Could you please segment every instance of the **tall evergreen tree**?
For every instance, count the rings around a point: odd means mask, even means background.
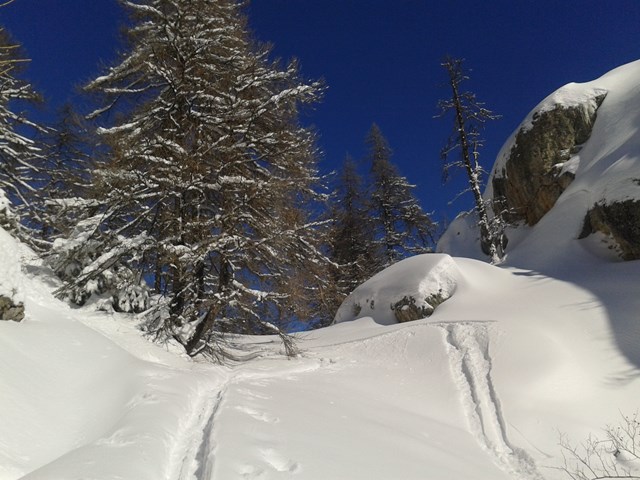
[[[46,129],[27,119],[23,113],[17,110],[20,102],[34,103],[41,99],[30,84],[20,77],[27,61],[20,45],[13,41],[10,36],[4,29],[0,28],[0,190],[4,191],[4,200],[0,200],[0,224],[20,234],[25,239],[25,232],[19,225],[15,207],[25,208],[29,203],[29,195],[35,191],[33,181],[37,170],[34,165],[37,159],[41,157],[42,151],[35,140],[26,136],[25,129],[31,131],[32,137]],[[13,202],[13,209],[8,205]]]
[[[97,95],[102,104],[89,116],[109,122],[98,131],[110,150],[110,162],[96,172],[95,184],[104,209],[95,223],[94,233],[110,238],[109,247],[68,286],[84,285],[106,266],[120,260],[137,272],[154,275],[156,290],[169,298],[166,313],[157,315],[154,329],[165,331],[184,344],[191,355],[204,352],[214,355],[221,353],[220,333],[230,331],[283,333],[277,324],[292,295],[286,287],[286,278],[303,267],[300,263],[319,265],[325,261],[317,246],[313,220],[299,206],[316,198],[316,151],[313,133],[298,124],[298,107],[318,101],[322,85],[301,81],[295,61],[283,68],[268,60],[269,50],[256,45],[249,35],[239,2],[232,0],[147,0],[138,2],[122,1],[131,14],[132,26],[128,32],[129,50],[116,65],[86,87]]]
[[[422,209],[412,191],[414,186],[408,183],[407,179],[399,174],[397,168],[391,161],[392,152],[380,129],[374,124],[366,138],[368,149],[367,162],[369,166],[368,176],[364,178],[359,174],[357,165],[350,157],[346,158],[334,192],[331,211],[332,227],[329,233],[331,256],[334,266],[333,275],[335,286],[332,299],[335,310],[352,290],[375,274],[394,263],[408,256],[431,251],[436,225]]]
[[[420,206],[412,191],[415,186],[408,183],[407,179],[399,174],[397,168],[391,161],[392,151],[378,126],[374,124],[369,132],[366,140],[369,150],[369,159],[371,167],[372,185],[370,211],[370,218],[373,223],[373,229],[376,233],[376,242],[378,246],[378,271],[409,255],[431,251],[435,229],[435,224]]]
[[[335,308],[337,308],[345,297],[359,285],[376,273],[377,265],[375,247],[374,230],[369,227],[369,200],[364,182],[357,170],[356,162],[349,156],[345,160],[339,177],[331,214],[333,221],[330,235],[331,241],[332,260],[336,266],[334,276],[337,297]]]
[[[75,225],[81,220],[90,216],[95,207],[95,201],[89,198],[90,190],[91,172],[94,162],[95,147],[81,117],[76,113],[71,105],[67,104],[59,111],[59,120],[47,133],[44,138],[44,156],[37,162],[39,188],[35,195],[35,206],[38,210],[41,223],[42,236],[45,241],[51,242],[60,237],[68,236]]]

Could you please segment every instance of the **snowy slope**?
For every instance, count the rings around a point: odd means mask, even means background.
[[[174,474],[182,468],[187,440],[192,434],[188,426],[198,412],[203,395],[217,390],[224,372],[200,369],[177,355],[171,354],[141,338],[134,328],[107,315],[71,309],[51,296],[55,285],[34,254],[19,244],[0,228],[1,283],[14,285],[26,302],[26,318],[22,323],[0,322],[0,479],[28,479],[119,478],[142,479],[179,478]]]
[[[562,473],[548,467],[560,465],[559,431],[578,441],[617,419],[619,411],[635,412],[639,397],[640,337],[630,338],[626,349],[619,342],[634,332],[630,328],[640,305],[633,298],[640,265],[597,263],[574,273],[581,277],[588,271],[595,279],[588,289],[527,270],[498,268],[475,260],[454,259],[459,281],[454,295],[428,319],[385,327],[366,317],[302,335],[299,340],[304,354],[290,361],[276,354],[277,342],[269,337],[252,340],[266,352],[259,359],[232,367],[200,365],[145,341],[123,317],[72,310],[50,297],[51,287],[22,272],[28,315],[23,324],[0,323],[0,479],[253,479],[437,479],[564,478]],[[3,248],[29,254],[3,236]],[[33,274],[35,259],[22,260]],[[611,279],[622,280],[611,288]]]

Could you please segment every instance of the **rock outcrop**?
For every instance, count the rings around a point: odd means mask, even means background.
[[[412,296],[404,296],[401,300],[389,306],[394,313],[396,320],[400,323],[422,319],[431,316],[437,307],[439,305],[448,299],[449,295],[440,290],[440,291],[431,295],[424,299],[422,299],[417,303],[416,299]]]
[[[579,152],[581,145],[589,139],[596,117],[597,110],[604,100],[606,93],[599,92],[581,104],[575,105],[559,104],[532,115],[530,125],[523,125],[518,132],[502,167],[494,173],[492,184],[494,201],[502,201],[500,211],[506,211],[506,220],[512,223],[523,221],[530,226],[536,224],[553,206],[558,198],[572,181],[580,158],[574,156]]]
[[[583,229],[579,238],[585,238],[592,233],[599,232],[613,239],[617,245],[622,260],[640,260],[640,200],[626,200],[608,204],[600,203],[593,206],[586,215]]]
[[[11,321],[19,322],[23,320],[25,315],[24,306],[22,303],[15,303],[9,298],[0,294],[0,320]]]

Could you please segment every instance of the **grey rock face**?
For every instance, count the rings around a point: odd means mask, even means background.
[[[558,106],[558,108],[534,115],[531,129],[519,131],[502,173],[498,171],[493,180],[494,201],[502,200],[502,209],[506,208],[508,212],[506,220],[510,222],[524,221],[530,226],[536,224],[553,206],[560,195],[573,180],[574,176],[571,172],[562,172],[562,164],[568,160],[579,151],[581,145],[589,139],[595,121],[597,109],[592,111],[581,106],[571,107]],[[601,105],[606,95],[603,94],[595,98],[597,107]]]
[[[613,238],[618,245],[623,260],[635,260],[640,259],[640,200],[627,200],[620,202],[616,202],[609,204],[597,204],[592,207],[586,215],[583,230],[579,238],[583,238],[595,232],[600,232]]]
[[[12,300],[5,296],[0,295],[0,320],[13,321],[19,322],[23,320],[25,316],[24,305],[20,303],[15,305]]]
[[[439,305],[450,297],[444,295],[440,292],[429,297],[423,302],[421,306],[416,305],[416,299],[410,296],[406,296],[401,300],[392,305],[391,308],[394,313],[396,319],[400,323],[422,319],[431,316],[437,307]]]

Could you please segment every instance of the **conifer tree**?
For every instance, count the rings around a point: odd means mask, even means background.
[[[356,162],[348,155],[339,176],[331,215],[333,220],[330,234],[331,242],[332,260],[336,266],[334,275],[337,297],[335,306],[336,310],[344,298],[359,285],[376,273],[377,264],[375,246],[374,231],[369,225],[369,200],[364,182],[357,170]]]
[[[149,307],[149,292],[139,274],[117,261],[102,262],[100,269],[95,271],[90,281],[83,283],[73,283],[106,252],[121,242],[111,232],[101,229],[101,221],[105,208],[100,197],[93,189],[91,172],[97,165],[99,149],[83,121],[70,105],[64,105],[59,114],[59,121],[46,135],[46,154],[38,166],[38,182],[42,187],[36,192],[34,206],[38,211],[39,223],[46,249],[43,255],[46,262],[67,285],[62,296],[67,300],[77,305],[84,305],[90,299],[99,309],[123,312],[141,312]]]
[[[452,111],[454,118],[453,131],[441,153],[444,164],[444,172],[443,177],[446,181],[450,169],[463,169],[467,176],[469,186],[468,190],[472,193],[480,231],[480,239],[483,252],[491,257],[493,263],[497,263],[501,260],[506,242],[506,238],[504,234],[504,223],[499,215],[493,215],[491,211],[491,205],[482,198],[482,176],[484,172],[479,162],[479,150],[482,146],[480,132],[487,120],[493,120],[499,118],[476,99],[475,93],[461,90],[461,84],[469,78],[463,67],[463,60],[447,57],[442,64],[447,73],[452,95],[450,99],[440,101],[438,105],[442,116]],[[457,152],[455,159],[451,160],[452,152]]]
[[[334,266],[333,275],[335,287],[333,298],[334,311],[355,288],[383,269],[408,256],[431,251],[436,225],[422,209],[412,191],[414,187],[400,174],[391,160],[392,151],[380,130],[374,123],[367,137],[369,174],[364,180],[358,172],[357,165],[350,156],[345,159],[334,193],[331,211],[332,227],[329,233],[331,256]]]
[[[95,162],[93,156],[96,148],[91,140],[83,120],[69,103],[59,111],[59,121],[49,129],[45,137],[43,149],[45,153],[38,163],[38,183],[40,187],[34,196],[35,206],[39,211],[38,216],[42,223],[41,227],[43,240],[51,243],[57,238],[67,236],[78,222],[95,213],[96,202],[89,198],[90,193],[91,171]]]
[[[34,165],[43,153],[34,138],[28,138],[25,130],[30,132],[34,137],[46,129],[29,120],[18,109],[21,102],[34,103],[40,100],[39,96],[28,82],[19,77],[28,61],[25,56],[20,45],[13,41],[5,29],[0,28],[0,190],[5,191],[0,200],[0,225],[10,229],[25,240],[29,240],[26,231],[20,226],[17,211],[26,209],[29,203],[29,197],[35,190],[33,182],[37,170]]]
[[[110,239],[101,255],[67,286],[73,288],[89,282],[105,267],[120,261],[135,272],[153,276],[155,290],[167,296],[166,310],[158,311],[151,329],[169,334],[184,344],[191,356],[203,351],[213,356],[221,354],[221,332],[270,332],[285,335],[277,324],[292,294],[282,287],[292,273],[300,270],[302,262],[320,265],[325,261],[312,230],[318,225],[309,214],[300,211],[300,205],[316,199],[316,151],[313,133],[298,124],[299,106],[318,101],[322,85],[301,81],[295,61],[283,67],[268,60],[269,50],[256,45],[248,33],[239,2],[232,0],[146,0],[135,3],[123,1],[131,16],[132,25],[128,32],[129,48],[118,63],[86,87],[98,97],[99,105],[90,117],[104,122],[98,132],[110,150],[109,162],[96,171],[94,184],[104,210],[96,221],[94,231]]]
[[[407,179],[399,174],[397,168],[391,161],[392,151],[378,126],[374,124],[369,132],[366,140],[369,150],[369,157],[372,178],[370,212],[369,217],[373,223],[372,228],[376,233],[376,241],[378,248],[377,258],[378,262],[376,270],[379,271],[407,256],[430,251],[436,225],[422,209],[412,192],[414,186],[408,183]]]

